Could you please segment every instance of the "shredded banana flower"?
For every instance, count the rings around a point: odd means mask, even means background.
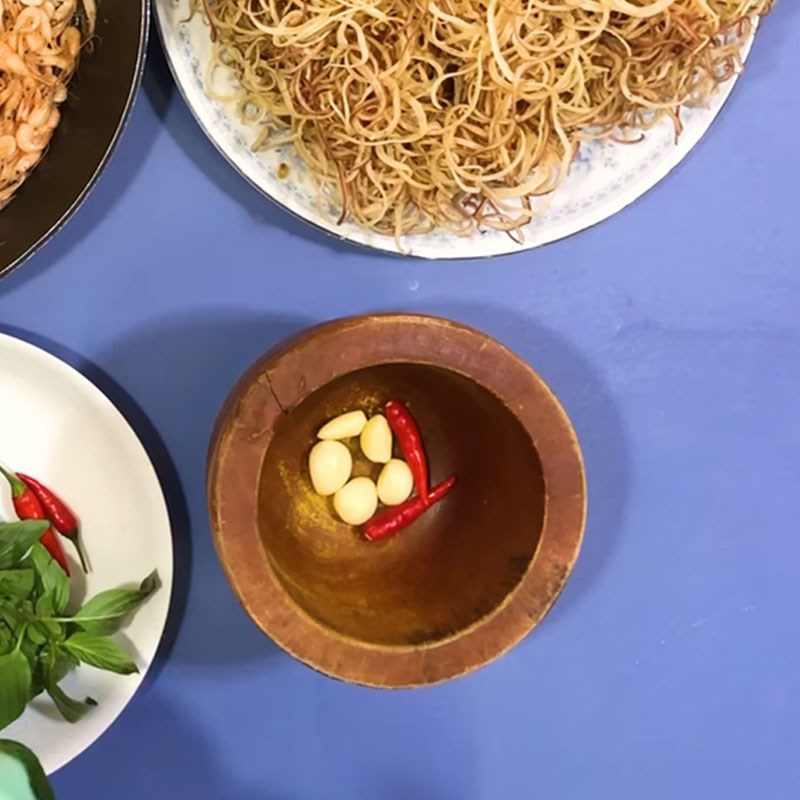
[[[666,116],[680,134],[680,106],[704,104],[720,85],[741,70],[741,49],[751,32],[753,18],[768,13],[776,0],[193,0],[206,19],[213,42],[212,70],[224,67],[236,75],[238,114],[258,128],[257,147],[290,142],[320,184],[321,195],[340,209],[340,218],[397,238],[442,227],[467,236],[477,228],[501,229],[521,240],[523,227],[547,206],[543,199],[562,184],[583,141],[606,137],[628,142]]]

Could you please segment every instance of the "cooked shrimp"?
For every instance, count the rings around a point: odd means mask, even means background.
[[[54,107],[53,105],[45,101],[41,101],[30,110],[26,121],[34,128],[43,128],[47,122]]]
[[[15,21],[12,30],[18,34],[28,34],[40,31],[44,37],[48,40],[52,39],[52,33],[50,20],[45,10],[39,7],[28,7],[21,12]]]
[[[82,0],[83,9],[87,20],[90,34],[93,34],[96,26],[97,9],[95,0]]]
[[[60,120],[59,104],[66,100],[68,93],[67,85],[76,69],[84,37],[72,21],[79,10],[84,18],[84,35],[92,36],[96,20],[96,0],[0,0],[0,209],[10,201],[18,188],[41,159]]]
[[[10,161],[11,157],[16,153],[17,147],[15,137],[10,135],[0,136],[0,161]]]
[[[43,140],[43,132],[41,132],[26,122],[19,124],[16,134],[16,143],[20,150],[26,153],[39,152],[43,149],[45,143]]]

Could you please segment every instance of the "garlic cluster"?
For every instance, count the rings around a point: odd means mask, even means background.
[[[315,491],[322,496],[333,496],[333,506],[336,513],[346,524],[363,525],[375,514],[379,502],[388,506],[398,505],[409,498],[413,489],[412,473],[405,461],[393,457],[393,434],[386,419],[381,413],[368,418],[363,411],[357,410],[339,415],[322,426],[317,435],[319,440],[311,450],[308,463],[310,477]],[[376,482],[372,478],[364,476],[352,478],[353,460],[350,448],[341,441],[357,438],[358,436],[360,451],[370,462],[383,465]]]

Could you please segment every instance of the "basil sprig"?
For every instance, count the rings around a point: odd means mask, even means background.
[[[66,694],[59,684],[69,671],[80,663],[124,675],[139,672],[133,658],[119,643],[109,637],[120,629],[134,612],[155,592],[159,584],[157,574],[152,572],[137,588],[107,590],[97,595],[72,614],[67,613],[70,596],[67,576],[38,541],[48,524],[37,521],[0,523],[0,730],[18,718],[32,699],[43,692],[47,693],[62,716],[70,722],[78,721],[96,702],[89,697],[79,701]]]

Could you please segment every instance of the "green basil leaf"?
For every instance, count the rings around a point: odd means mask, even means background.
[[[72,617],[72,621],[86,632],[102,636],[113,634],[120,629],[130,614],[140,607],[143,603],[159,586],[157,573],[153,572],[143,581],[138,589],[115,589],[102,592],[90,600]]]
[[[0,752],[17,760],[25,769],[27,773],[30,787],[36,800],[55,800],[55,796],[42,767],[38,759],[30,749],[20,743],[9,740],[0,740]]]
[[[16,642],[16,638],[13,632],[14,626],[7,621],[1,611],[0,613],[0,654],[3,654],[13,649]]]
[[[57,646],[53,658],[53,662],[48,673],[49,677],[54,683],[58,683],[73,669],[79,664],[79,660],[62,646]]]
[[[41,596],[47,596],[51,598],[51,614],[58,615],[62,614],[65,610],[69,601],[69,582],[65,573],[44,547],[37,542],[31,549],[29,560],[37,575]]]
[[[21,633],[24,624],[20,619],[18,615],[11,609],[7,607],[0,607],[0,620],[10,633],[14,646]]]
[[[25,654],[18,649],[0,658],[0,731],[20,716],[24,710],[29,699],[31,684],[31,671],[29,662]]]
[[[34,607],[34,611],[37,617],[46,617],[52,615],[54,612],[54,595],[51,593],[47,593],[41,595],[35,602]]]
[[[42,644],[31,641],[27,636],[27,630],[26,632],[26,636],[21,643],[20,649],[28,660],[32,673],[35,669],[37,665]]]
[[[47,638],[42,631],[37,625],[29,625],[25,632],[26,638],[36,645],[43,645],[47,640]]]
[[[32,569],[14,569],[0,571],[0,595],[9,595],[23,598],[27,597],[33,592],[34,584],[34,573]]]
[[[34,675],[32,679],[32,684],[31,689],[29,693],[29,702],[31,701],[41,694],[44,690],[44,685],[40,677]]]
[[[26,520],[6,523],[0,523],[0,569],[7,569],[15,566],[21,561],[33,544],[35,544],[50,526],[49,522],[45,520]]]
[[[138,672],[138,668],[132,658],[123,647],[108,637],[100,636],[84,632],[76,632],[63,643],[63,647],[84,663],[108,671],[125,675]]]
[[[82,702],[68,696],[52,678],[49,672],[45,684],[46,690],[64,719],[72,723],[77,722],[89,711],[91,707],[97,705],[93,699],[89,698]]]
[[[36,602],[35,609],[35,613],[37,617],[37,628],[48,637],[60,640],[64,638],[64,633],[65,629],[62,624],[51,620],[41,619],[50,616],[56,613],[54,606],[54,597],[51,592],[39,598]]]
[[[154,593],[160,586],[160,582],[157,571],[155,570],[144,579],[140,585],[139,591],[148,597]]]

